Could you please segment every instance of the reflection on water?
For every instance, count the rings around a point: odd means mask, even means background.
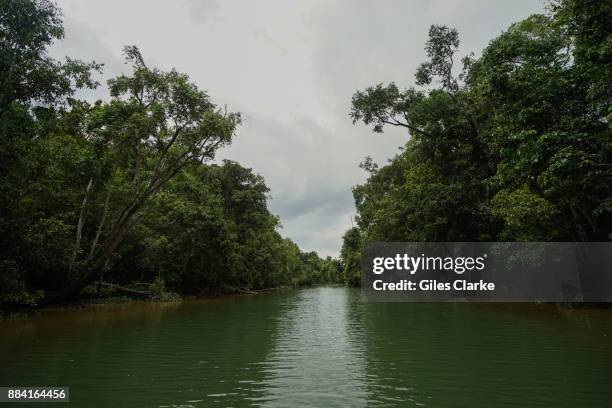
[[[159,407],[330,406],[529,407],[608,407],[612,396],[612,310],[559,310],[551,306],[482,304],[361,304],[359,291],[343,288],[318,288],[271,294],[169,304],[135,304],[59,312],[46,312],[31,319],[0,323],[0,386],[71,386],[71,407]]]
[[[356,299],[349,296],[350,291],[334,288],[321,288],[301,291],[296,297],[290,299],[284,307],[286,311],[279,319],[278,336],[273,349],[262,364],[265,373],[263,406],[296,407],[300,406],[325,407],[365,406],[367,399],[367,389],[365,385],[366,374],[360,326],[350,326],[348,315]]]

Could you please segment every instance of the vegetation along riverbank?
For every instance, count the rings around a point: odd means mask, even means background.
[[[103,64],[72,59],[60,61],[50,56],[48,49],[65,35],[61,13],[55,2],[19,0],[1,3],[0,100],[0,305],[31,306],[100,297],[107,294],[167,300],[177,296],[201,296],[328,283],[360,284],[359,262],[364,244],[371,241],[609,241],[612,237],[612,90],[611,3],[572,0],[550,1],[545,12],[515,23],[491,41],[477,56],[461,48],[458,31],[443,25],[432,25],[425,46],[427,60],[417,69],[414,88],[381,83],[353,93],[349,118],[380,133],[391,126],[406,130],[406,145],[382,167],[368,157],[360,165],[367,173],[367,181],[353,188],[356,210],[355,225],[345,233],[339,260],[304,251],[280,233],[281,220],[268,209],[269,189],[261,175],[235,161],[214,162],[216,152],[233,141],[242,125],[242,116],[198,87],[184,72],[154,68],[136,46],[124,47],[126,73],[106,79]],[[84,91],[99,87],[105,78],[108,93],[103,100],[91,101],[80,98]]]
[[[476,57],[466,51],[461,55],[459,34],[455,29],[437,25],[431,26],[425,48],[428,58],[418,69],[415,76],[416,87],[401,88],[394,83],[374,85],[353,94],[350,115],[354,122],[371,126],[377,135],[389,127],[401,127],[411,137],[402,150],[381,167],[368,157],[360,166],[368,173],[368,181],[353,188],[356,210],[356,225],[344,234],[342,253],[345,276],[350,284],[358,285],[360,277],[359,263],[364,243],[371,241],[447,242],[498,241],[608,241],[612,239],[612,49],[611,44],[612,2],[564,0],[549,2],[545,14],[536,14],[514,24],[497,37]]]
[[[0,114],[0,305],[35,305],[78,300],[85,295],[101,294],[109,290],[161,298],[166,294],[207,295],[339,281],[339,262],[330,258],[322,259],[314,252],[303,252],[295,243],[279,234],[280,220],[267,209],[269,189],[261,176],[233,161],[212,162],[218,149],[231,143],[241,122],[241,115],[213,102],[210,96],[194,84],[187,75],[174,70],[163,71],[149,65],[136,46],[124,47],[125,60],[131,70],[107,81],[109,96],[105,101],[90,102],[77,98],[80,90],[98,87],[103,64],[69,59],[61,62],[49,56],[48,48],[64,34],[60,10],[50,1],[2,1],[2,46]]]

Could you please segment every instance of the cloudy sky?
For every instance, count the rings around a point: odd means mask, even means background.
[[[461,54],[480,50],[511,23],[543,10],[545,4],[538,0],[495,1],[491,0],[426,0],[382,1],[351,0],[273,1],[178,0],[174,1],[128,0],[61,0],[67,37],[53,48],[53,54],[58,57],[65,55],[105,63],[104,79],[128,70],[120,55],[123,45],[133,44],[139,47],[148,65],[185,72],[220,105],[227,105],[229,110],[242,112],[245,119],[232,146],[219,152],[218,159],[232,159],[262,175],[271,189],[270,209],[280,216],[283,226],[281,233],[297,242],[304,250],[316,250],[322,255],[338,255],[343,232],[350,227],[354,211],[351,187],[365,180],[365,174],[357,166],[367,154],[383,164],[409,137],[404,131],[396,130],[379,135],[362,125],[353,126],[348,116],[353,91],[378,83],[394,81],[401,86],[413,86],[415,69],[425,58],[423,47],[430,24],[444,24],[457,28],[461,37]],[[90,97],[107,98],[103,87]]]

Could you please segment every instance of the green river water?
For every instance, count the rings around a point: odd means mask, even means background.
[[[573,407],[612,407],[612,310],[566,310],[547,305],[362,303],[359,290],[325,287],[256,295],[163,304],[138,303],[42,313],[30,318],[0,323],[0,386],[70,386],[71,402],[54,406],[87,407],[334,407]]]

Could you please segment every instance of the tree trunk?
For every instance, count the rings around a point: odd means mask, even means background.
[[[67,287],[63,294],[63,297],[68,300],[73,300],[77,298],[85,287],[95,282],[101,275],[108,265],[117,247],[122,241],[127,230],[127,220],[124,224],[116,225],[113,229],[106,244],[104,245],[102,253],[98,259],[88,268],[85,271],[81,277]]]
[[[100,281],[101,286],[105,286],[115,290],[129,294],[141,295],[146,296],[151,296],[153,292],[133,289],[114,284]]]
[[[74,248],[72,256],[70,261],[69,268],[69,276],[70,276],[80,248],[80,244],[82,235],[82,231],[84,224],[84,220],[85,208],[88,198],[89,193],[93,183],[93,179],[90,178],[85,190],[85,194],[81,205],[78,222],[76,234],[76,239]]]

